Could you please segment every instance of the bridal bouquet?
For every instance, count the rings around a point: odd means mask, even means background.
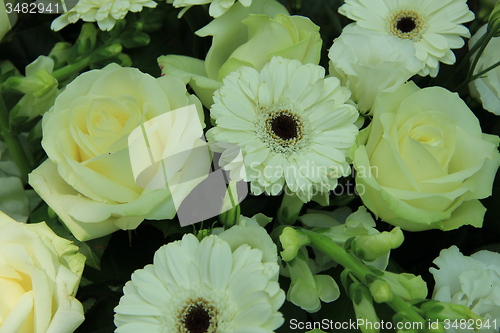
[[[500,0],[201,0],[0,0],[0,333],[143,333],[387,332],[500,332],[500,190],[496,176],[500,163]]]

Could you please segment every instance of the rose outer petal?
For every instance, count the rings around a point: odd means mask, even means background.
[[[93,203],[97,203],[84,197],[70,186],[62,179],[57,171],[57,165],[49,160],[48,159],[29,175],[29,181],[32,186],[37,189],[37,192],[42,198],[56,213],[64,222],[78,240],[84,241],[104,236],[120,229],[116,222],[121,222],[118,217],[112,216],[113,210],[119,210],[118,205],[109,205],[101,204],[97,212]],[[73,210],[72,213],[80,218],[89,220],[90,219],[99,220],[99,222],[85,222],[74,218],[68,211],[67,206],[78,209],[77,211]],[[139,216],[137,217],[131,217],[133,223],[129,224],[130,227],[137,226],[146,216]],[[108,212],[102,212],[106,208],[102,206],[108,206]],[[107,215],[107,218],[99,219],[99,218]],[[124,208],[121,213],[127,213]],[[174,213],[171,217],[175,216],[175,209]]]

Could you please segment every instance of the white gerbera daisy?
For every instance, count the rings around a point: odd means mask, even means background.
[[[455,56],[451,49],[461,48],[464,44],[462,37],[470,38],[470,32],[462,23],[468,22],[474,19],[474,13],[470,11],[465,0],[400,0],[396,1],[390,0],[345,0],[345,4],[338,9],[340,13],[357,22],[358,26],[388,35],[393,35],[403,39],[411,39],[414,43],[417,57],[426,66],[418,73],[423,76],[430,75],[435,77],[439,70],[439,61],[449,65],[455,63]]]
[[[182,16],[188,9],[194,5],[210,4],[209,11],[209,15],[216,18],[222,15],[234,5],[235,0],[168,0],[165,2],[172,4],[175,8],[179,8],[184,7],[179,13],[178,17],[182,17]],[[248,7],[252,4],[252,0],[238,0],[243,6]]]
[[[284,302],[285,296],[278,283],[279,268],[277,262],[263,262],[261,250],[243,244],[232,252],[229,244],[217,236],[211,235],[199,242],[194,235],[188,234],[178,241],[163,246],[155,253],[154,263],[134,272],[130,281],[125,284],[124,294],[115,310],[116,333],[154,332],[173,333],[231,333],[244,332],[267,333],[272,332],[283,324],[284,320],[282,315],[278,310]]]
[[[421,62],[415,55],[415,47],[411,41],[377,33],[360,27],[353,23],[346,26],[339,37],[335,40],[329,51],[330,65],[330,75],[338,77],[343,85],[349,88],[352,94],[352,100],[356,102],[360,113],[365,114],[370,111],[376,101],[381,94],[394,91],[412,76],[420,71],[423,66]]]
[[[65,13],[54,20],[51,25],[51,29],[57,32],[69,24],[75,23],[80,19],[86,22],[96,22],[101,30],[108,31],[113,28],[117,20],[123,19],[128,12],[140,12],[144,7],[148,7],[152,8],[156,7],[157,3],[151,0],[79,0],[75,7]]]
[[[254,194],[258,195],[264,192],[271,195],[278,195],[285,185],[304,202],[310,201],[315,193],[330,191],[336,187],[338,178],[349,174],[350,170],[345,158],[350,147],[354,144],[358,129],[354,124],[358,117],[358,113],[352,105],[343,104],[348,100],[350,93],[348,89],[340,86],[340,80],[334,77],[324,78],[325,70],[320,66],[310,64],[302,65],[299,61],[275,57],[259,72],[251,67],[241,67],[224,78],[224,86],[214,93],[214,103],[211,109],[211,116],[216,119],[216,126],[208,131],[207,136],[208,140],[235,143],[241,147],[246,167],[246,180],[251,182],[251,189]]]

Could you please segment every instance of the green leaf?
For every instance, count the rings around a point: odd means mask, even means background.
[[[354,283],[356,284],[351,284],[350,290],[351,296],[352,301],[357,305],[359,305],[361,302],[364,295],[367,294],[367,290],[365,286],[360,283]]]
[[[29,218],[28,223],[36,223],[44,221],[58,236],[66,239],[73,240],[74,238],[67,228],[56,218],[58,217],[51,218],[48,212],[49,206],[43,201],[31,214]]]
[[[299,307],[288,301],[285,301],[283,305],[279,310],[283,315],[285,319],[285,323],[281,327],[276,330],[276,333],[288,333],[292,331],[293,323],[292,319],[297,321],[297,323],[303,323],[308,321],[308,316],[307,312],[303,310]],[[280,287],[284,290],[287,291],[289,288],[290,283],[290,279],[281,275],[279,278]],[[300,332],[300,329],[295,331]]]
[[[131,38],[132,37],[142,32],[144,24],[145,23],[137,21],[127,24],[125,28],[120,35],[120,38],[125,39]]]
[[[353,282],[359,282],[351,272],[350,270],[346,269],[344,269],[340,275],[340,279],[343,286],[346,292],[347,296],[349,296],[349,292],[350,286]]]
[[[11,112],[9,115],[9,121],[11,125],[11,127],[17,127],[18,125],[26,123],[26,122],[29,118],[28,116],[18,115],[17,112]],[[38,122],[38,119],[37,120]]]
[[[373,274],[366,274],[365,277],[367,283],[370,284],[374,281],[375,281],[377,277]]]
[[[351,247],[352,243],[355,238],[356,237],[352,237],[348,239],[347,239],[344,244],[344,248],[345,250],[349,250]]]
[[[179,233],[184,234],[192,232],[192,227],[191,225],[183,227],[179,224],[178,220],[147,220],[142,223],[148,225],[149,225],[154,227],[162,232],[165,238],[172,234]]]
[[[78,46],[74,44],[70,51],[67,58],[67,63],[69,64],[73,64],[82,59],[79,57],[78,51]]]
[[[82,277],[80,281],[79,288],[85,287],[86,286],[92,284],[92,281],[91,281],[83,276]]]
[[[109,32],[109,36],[114,37],[114,38],[119,36],[123,31],[124,27],[125,28],[127,24],[127,22],[125,18],[123,19],[117,20],[114,27]]]
[[[331,231],[331,228],[314,228],[312,231],[316,232],[314,233],[318,233],[320,234],[325,233]]]
[[[100,264],[101,258],[109,242],[111,235],[108,235],[103,237],[95,239],[85,242],[81,242],[75,239],[74,243],[80,248],[80,252],[87,257],[86,264],[87,265],[96,269],[100,270],[101,268]]]
[[[121,44],[126,48],[134,48],[141,47],[145,46],[149,44],[151,40],[150,36],[146,33],[142,32],[141,33],[137,33],[137,34],[130,38],[122,38],[120,37]]]
[[[335,301],[328,303],[321,302],[321,308],[318,312],[308,315],[312,318],[308,320],[310,321],[320,322],[324,319],[328,319],[331,330],[330,328],[325,331],[329,332],[362,332],[359,330],[355,330],[352,325],[347,329],[335,329],[335,324],[338,323],[351,322],[356,320],[356,315],[353,307],[352,302],[347,293],[341,290],[340,297]],[[327,274],[333,277],[335,281],[342,281],[341,274],[344,270],[342,266],[338,264],[338,266],[320,274]],[[349,286],[352,282],[352,273],[348,272],[343,274],[347,275],[347,279]],[[325,330],[325,327],[321,328]],[[290,333],[290,330],[286,331]],[[301,332],[299,329],[297,332]]]
[[[366,266],[377,276],[383,276],[384,274],[384,272],[380,270],[373,266],[367,265]]]
[[[92,298],[90,298],[82,302],[83,308],[84,306],[84,311],[85,313],[92,308],[96,301],[96,299]]]
[[[12,69],[4,73],[1,72],[1,68],[0,70],[0,83],[5,81],[10,77],[16,75],[16,69]]]

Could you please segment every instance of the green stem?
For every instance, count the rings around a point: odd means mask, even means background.
[[[334,243],[331,239],[327,237],[306,229],[299,229],[302,231],[312,240],[310,246],[316,249],[321,251],[327,255],[338,263],[351,271],[363,284],[367,285],[366,275],[374,273],[368,268],[356,257],[347,252],[341,247]]]
[[[336,244],[329,238],[309,230],[305,229],[299,229],[303,232],[310,238],[311,242],[310,246],[321,251],[338,263],[353,273],[365,286],[369,287],[369,283],[367,281],[366,276],[373,273],[369,268],[356,257],[352,255]],[[425,325],[425,320],[414,310],[410,304],[406,302],[397,295],[393,293],[393,300],[386,303],[397,313],[402,313],[409,321],[418,322],[423,322]]]
[[[24,185],[27,180],[27,175],[32,171],[31,164],[22,146],[18,136],[12,131],[9,125],[9,114],[2,97],[0,92],[0,134],[2,135],[3,139],[6,144],[13,159],[20,172],[21,176],[21,180]]]
[[[224,225],[224,229],[227,229],[235,225],[239,221],[240,217],[241,209],[237,200],[235,201],[231,187],[232,184],[236,184],[236,182],[229,181],[226,176],[225,172],[223,172],[223,176],[226,182],[227,186],[227,192],[226,196],[230,196],[229,197],[231,204],[231,208],[226,211],[221,212],[219,215],[219,221]],[[225,196],[222,208],[225,209],[227,204]],[[237,189],[234,187],[236,196],[237,196]]]
[[[458,65],[455,68],[443,85],[443,86],[447,87],[451,82],[452,80],[456,79],[457,74],[465,65],[469,63],[469,61],[472,56],[479,48],[487,37],[485,33],[474,45],[467,53],[462,59]]]
[[[476,74],[471,77],[472,78],[467,79],[454,89],[454,91],[458,92],[471,82],[475,80],[491,70],[499,66],[500,66],[500,61],[496,63],[483,70]]]
[[[425,320],[418,312],[413,309],[411,305],[402,299],[402,298],[395,294],[393,294],[393,300],[386,303],[397,313],[402,313],[408,321],[413,322],[421,322],[423,323],[423,327],[425,327]]]
[[[462,81],[462,83],[450,91],[456,92],[459,92],[460,91],[468,85],[471,81],[469,79],[465,79],[467,80]]]
[[[476,79],[480,77],[489,71],[499,66],[500,66],[500,61],[498,61],[498,62],[492,65],[480,72],[476,74],[472,77],[470,81],[474,81]]]
[[[287,194],[288,188],[284,187],[284,192],[283,199],[280,208],[278,209],[277,216],[278,221],[283,224],[292,225],[296,221],[299,214],[304,204],[300,198],[296,194],[292,193],[293,194]]]
[[[90,56],[88,56],[84,58],[73,64],[70,64],[63,67],[53,72],[52,75],[58,82],[60,82],[77,72],[79,73],[90,64]]]
[[[472,77],[477,64],[484,50],[491,40],[495,33],[496,32],[492,30],[488,30],[483,37],[486,36],[484,40],[481,42],[479,51],[477,53],[469,70],[467,78],[469,78],[468,79]],[[479,41],[474,45],[479,44]],[[483,38],[479,39],[482,40],[482,39]]]

